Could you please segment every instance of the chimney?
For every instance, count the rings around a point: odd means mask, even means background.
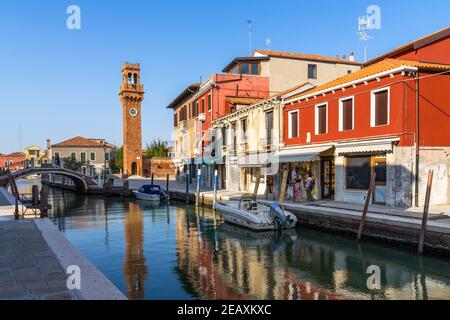
[[[342,57],[343,61],[344,60],[348,59],[346,58],[346,54],[343,54]]]
[[[51,147],[51,140],[49,139],[46,140],[47,149],[48,151]]]
[[[336,54],[336,59],[340,59],[340,55],[338,54]]]
[[[355,61],[355,57],[354,52],[351,52],[349,55],[349,61],[353,61],[351,62]]]

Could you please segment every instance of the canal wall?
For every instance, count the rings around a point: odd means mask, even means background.
[[[417,250],[419,239],[419,233],[421,226],[421,220],[379,213],[370,212],[367,216],[362,239],[377,242],[381,242],[411,250]],[[285,208],[297,216],[299,225],[312,229],[329,232],[356,238],[361,218],[362,212],[335,208],[329,208],[303,204],[284,204]],[[427,231],[425,239],[425,249],[428,253],[437,254],[442,257],[450,258],[450,222],[444,223],[438,220],[429,220],[427,227]],[[213,207],[213,195],[209,192],[200,194],[199,205],[211,208]],[[169,191],[171,199],[186,202],[186,192],[177,191]],[[194,193],[188,194],[188,202],[192,204],[196,202]],[[218,195],[218,200],[228,200],[232,197]],[[274,201],[258,200],[258,201],[269,204]]]
[[[101,272],[86,258],[74,248],[72,244],[68,240],[49,219],[36,219],[34,222],[51,250],[56,256],[64,270],[74,266],[79,267],[80,273],[81,286],[80,290],[75,290],[78,297],[83,300],[127,300],[126,296]]]

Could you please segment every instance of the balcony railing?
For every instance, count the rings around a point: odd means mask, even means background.
[[[125,83],[121,85],[120,90],[121,91],[141,92],[144,92],[144,86],[142,85],[137,85],[125,84]]]
[[[184,132],[186,132],[188,128],[188,121],[186,120],[182,120],[184,121],[180,121],[179,124],[179,129]]]

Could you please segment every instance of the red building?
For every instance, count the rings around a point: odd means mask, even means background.
[[[278,153],[280,162],[302,176],[311,171],[316,181],[315,198],[320,199],[326,198],[355,203],[364,203],[372,172],[377,172],[377,177],[373,203],[391,206],[410,206],[416,204],[423,205],[428,171],[434,170],[433,190],[431,204],[448,204],[450,191],[449,173],[450,136],[447,131],[450,126],[450,27],[405,45],[366,63],[362,69],[285,100],[284,121],[284,134],[285,148]]]
[[[0,154],[0,169],[20,170],[24,168],[25,160],[25,154],[21,152],[16,152],[6,155],[4,155]]]

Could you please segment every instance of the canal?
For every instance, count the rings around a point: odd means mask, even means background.
[[[50,202],[53,206],[51,219],[79,251],[83,254],[121,290],[131,299],[286,299],[450,299],[450,261],[430,257],[420,258],[409,252],[393,247],[364,242],[359,244],[352,239],[302,228],[280,234],[270,233],[256,233],[226,224],[211,210],[175,202],[167,206],[157,206],[131,199],[95,197],[51,190]],[[381,290],[371,290],[367,289],[367,268],[374,265],[381,269]],[[20,189],[28,189],[30,182],[21,182]]]

